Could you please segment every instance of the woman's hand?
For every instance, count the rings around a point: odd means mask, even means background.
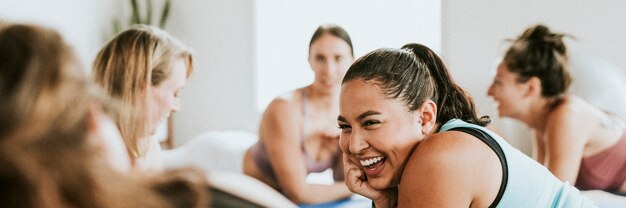
[[[397,204],[397,187],[381,190],[374,189],[368,182],[363,170],[361,170],[359,166],[350,161],[348,155],[345,153],[343,153],[343,157],[344,171],[345,181],[346,185],[351,192],[361,195],[368,198],[372,200],[377,208],[384,207],[395,207]]]

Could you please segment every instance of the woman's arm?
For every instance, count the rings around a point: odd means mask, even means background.
[[[576,182],[587,139],[592,131],[593,124],[578,111],[568,104],[563,104],[553,111],[549,117],[544,131],[545,134],[543,139],[545,143],[545,159],[544,165],[558,178],[563,181],[568,181],[572,184]]]
[[[403,172],[399,188],[398,207],[487,207],[495,200],[502,181],[502,166],[496,154],[485,143],[465,133],[451,131],[431,135],[429,138],[420,143],[411,156]]]
[[[301,127],[300,114],[299,108],[295,105],[286,100],[280,99],[275,99],[269,106],[262,119],[260,135],[265,139],[270,161],[276,175],[278,185],[287,196],[289,198],[296,203],[310,204],[327,202],[349,197],[351,194],[347,188],[343,183],[335,183],[331,185],[315,185],[306,183],[307,170],[304,161],[302,149]]]

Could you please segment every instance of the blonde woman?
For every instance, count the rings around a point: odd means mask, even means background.
[[[159,29],[149,26],[141,25],[126,30],[117,35],[102,48],[98,54],[94,63],[94,74],[96,82],[103,88],[110,97],[120,101],[126,106],[116,122],[124,139],[128,152],[135,167],[141,170],[161,170],[160,146],[157,139],[152,137],[161,123],[169,117],[171,113],[179,109],[179,95],[193,69],[192,64],[192,54],[189,48]]]

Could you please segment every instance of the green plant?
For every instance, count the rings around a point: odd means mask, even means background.
[[[131,13],[128,26],[139,24],[143,24],[152,25],[153,23],[153,4],[152,0],[145,0],[145,7],[142,9],[145,9],[145,16],[142,16],[141,8],[138,0],[129,0],[131,8]],[[171,0],[164,0],[164,2],[161,10],[160,17],[158,23],[158,27],[164,28],[167,22],[169,15],[171,4]],[[122,24],[119,18],[115,18],[113,22],[113,32],[116,34],[122,30],[123,28]]]

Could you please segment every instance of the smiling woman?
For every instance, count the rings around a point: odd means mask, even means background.
[[[514,118],[524,123],[534,130],[535,138],[534,156],[537,161],[545,166],[561,180],[575,183],[576,187],[585,190],[601,190],[621,194],[626,193],[626,126],[623,119],[612,113],[593,106],[587,101],[567,92],[572,81],[569,69],[569,58],[562,34],[552,32],[549,28],[543,25],[535,25],[528,28],[511,44],[497,70],[497,74],[487,93],[499,103],[498,110],[500,116]],[[620,99],[620,93],[611,95]]]
[[[443,62],[431,49],[419,44],[408,44],[399,49],[378,49],[358,59],[350,68],[344,77],[340,98],[340,114],[337,122],[342,130],[339,143],[344,155],[344,172],[348,188],[352,191],[372,199],[375,207],[595,207],[590,201],[579,194],[577,189],[560,181],[539,164],[515,149],[499,136],[485,128],[489,121],[487,117],[480,118],[476,115],[472,99],[452,80]]]
[[[349,197],[351,194],[342,182],[340,152],[337,144],[338,134],[334,121],[335,117],[338,113],[338,106],[340,82],[353,59],[352,42],[347,32],[341,27],[334,25],[322,25],[315,31],[309,43],[309,64],[315,75],[314,82],[305,87],[294,90],[273,100],[266,110],[261,121],[259,132],[259,142],[251,147],[245,154],[243,167],[244,173],[264,182],[283,193],[291,200],[300,204],[314,204],[333,201]],[[307,174],[314,172],[321,172],[328,169],[334,170],[335,176],[335,182],[330,185],[319,185],[306,183]]]

